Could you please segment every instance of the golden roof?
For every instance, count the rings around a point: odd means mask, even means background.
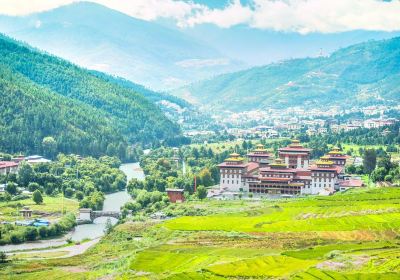
[[[232,153],[231,152],[230,157],[238,157],[241,155],[237,153]]]
[[[227,162],[240,162],[244,160],[244,158],[240,157],[232,157],[228,158],[224,161]]]

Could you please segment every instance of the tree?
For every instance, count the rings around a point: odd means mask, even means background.
[[[16,195],[18,191],[17,189],[17,185],[16,184],[12,182],[8,182],[5,189],[8,193],[12,195]]]
[[[26,228],[24,235],[26,240],[30,241],[34,241],[37,237],[38,236],[38,232],[36,228],[32,227],[27,227],[29,228]]]
[[[364,152],[363,160],[363,164],[364,172],[367,174],[369,174],[375,169],[376,165],[377,158],[376,151],[373,149],[366,149]]]
[[[4,252],[0,251],[0,263],[6,263],[7,261],[7,256]]]
[[[18,181],[20,185],[24,186],[28,186],[28,185],[34,178],[34,171],[32,167],[26,162],[22,162],[20,165],[18,173]]]
[[[76,200],[77,198],[80,202],[84,197],[84,195],[82,191],[77,191],[75,194]]]
[[[42,146],[43,152],[45,156],[50,158],[53,159],[55,158],[57,151],[57,144],[56,140],[52,137],[45,137],[42,142]]]
[[[41,192],[39,190],[35,190],[33,193],[33,201],[37,204],[41,204],[43,202],[43,198]]]
[[[29,182],[28,189],[30,192],[33,192],[37,190],[40,189],[40,185],[39,184],[35,182],[31,182],[30,184]]]
[[[74,193],[74,190],[72,188],[68,187],[64,190],[64,193],[67,198],[68,197],[72,197]]]
[[[202,185],[198,187],[196,193],[197,193],[197,197],[200,199],[203,199],[207,197],[207,189],[203,186]]]
[[[106,222],[105,229],[104,228],[104,233],[107,234],[111,233],[112,229],[113,231],[113,226],[109,217]]]
[[[207,187],[213,185],[213,181],[211,173],[209,169],[207,168],[203,168],[198,175],[199,183]]]
[[[5,192],[4,197],[4,201],[6,201],[6,203],[10,202],[12,198],[12,196],[7,192]]]

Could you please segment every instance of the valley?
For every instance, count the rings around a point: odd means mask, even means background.
[[[294,280],[400,280],[400,39],[400,1],[361,1],[210,0],[38,1],[28,2],[0,0],[0,279],[17,280],[55,279],[110,280],[254,280],[259,279]]]

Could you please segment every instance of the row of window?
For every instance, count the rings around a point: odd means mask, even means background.
[[[235,180],[231,180],[231,183],[234,184],[235,184]],[[230,180],[227,180],[227,184],[230,184]],[[236,184],[239,184],[239,180],[236,180]],[[225,182],[225,180],[222,180],[223,185]]]
[[[230,177],[235,178],[238,177],[236,178],[240,178],[240,175],[231,174],[233,175],[227,174],[222,174],[221,177],[224,178],[230,178]]]

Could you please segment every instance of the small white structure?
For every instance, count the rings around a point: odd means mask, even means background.
[[[82,208],[80,209],[79,210],[79,220],[86,221],[91,221],[92,219],[91,217],[92,209],[88,208]]]

